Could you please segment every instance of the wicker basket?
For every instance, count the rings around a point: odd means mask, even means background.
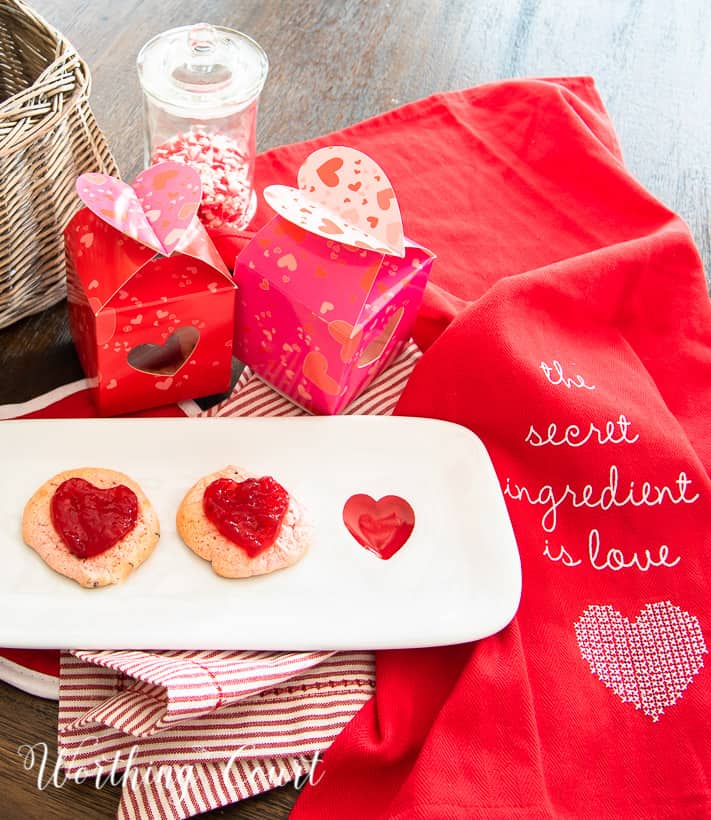
[[[62,231],[79,204],[73,187],[78,174],[88,171],[117,172],[117,167],[90,109],[88,101],[91,80],[88,68],[70,44],[55,30],[19,0],[0,0],[0,328],[62,300],[65,293],[64,247]]]

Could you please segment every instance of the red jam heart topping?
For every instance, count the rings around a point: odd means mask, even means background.
[[[138,516],[138,500],[135,493],[123,484],[102,490],[82,478],[70,478],[59,486],[52,497],[50,507],[52,523],[64,543],[73,554],[80,558],[89,558],[105,552],[121,540],[135,527]]]
[[[343,521],[348,530],[361,545],[383,559],[389,559],[405,544],[414,529],[415,515],[411,505],[404,499],[395,495],[385,496],[377,501],[367,494],[356,494],[349,498],[343,508]]]
[[[256,479],[252,478],[239,482],[226,478],[219,478],[208,485],[203,495],[203,507],[206,516],[217,528],[222,535],[246,551],[250,557],[254,557],[272,545],[276,540],[289,504],[289,496],[286,490],[270,476]]]

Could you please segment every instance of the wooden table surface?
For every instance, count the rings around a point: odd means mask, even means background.
[[[711,50],[706,44],[711,28],[711,5],[705,0],[670,3],[666,0],[606,0],[595,4],[582,0],[245,0],[194,0],[190,4],[168,0],[34,0],[32,6],[70,39],[89,64],[93,75],[92,107],[126,178],[131,180],[142,164],[141,98],[134,66],[137,51],[153,35],[171,27],[205,20],[245,31],[257,40],[269,55],[271,68],[260,106],[258,145],[262,149],[319,135],[429,94],[515,76],[593,75],[617,130],[628,167],[646,187],[687,221],[709,272],[711,268],[711,219],[709,193],[711,174]],[[5,818],[106,818],[114,816],[119,788],[71,784],[38,790],[35,772],[24,772],[18,746],[46,741],[53,749],[56,733],[56,706],[0,684],[0,812]],[[0,331],[0,404],[24,400],[81,376],[68,331],[64,304]],[[210,815],[234,818],[285,818],[298,793],[289,786]]]

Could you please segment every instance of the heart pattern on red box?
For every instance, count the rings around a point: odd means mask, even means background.
[[[703,667],[703,656],[707,651],[698,618],[667,601],[646,604],[633,623],[610,605],[590,605],[574,626],[581,655],[588,663],[592,672],[625,703],[630,703],[657,722],[666,709],[674,705]]]
[[[415,513],[409,502],[397,495],[387,495],[377,501],[367,494],[355,494],[346,501],[343,510],[343,520],[346,527],[360,545],[386,560],[393,556],[407,541],[412,533],[415,523]]]

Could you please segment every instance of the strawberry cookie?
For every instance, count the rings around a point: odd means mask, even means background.
[[[150,556],[159,539],[160,532],[157,514],[138,484],[122,473],[103,468],[81,468],[60,473],[41,486],[26,504],[22,522],[23,539],[52,569],[87,588],[93,588],[119,583]]]
[[[177,512],[177,530],[187,546],[202,558],[211,562],[214,572],[226,578],[242,578],[269,573],[295,564],[307,551],[310,540],[310,532],[299,503],[273,477],[254,477],[234,466],[229,467],[202,478],[187,492]]]

